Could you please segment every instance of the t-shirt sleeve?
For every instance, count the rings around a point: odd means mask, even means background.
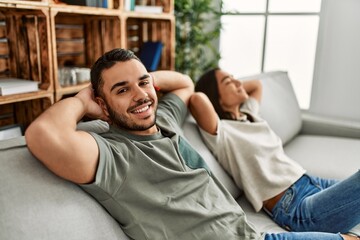
[[[219,118],[217,118],[217,124],[216,135],[211,134],[207,132],[199,127],[201,135],[205,143],[209,149],[212,153],[216,154],[216,147],[217,147],[220,140],[221,132],[221,128],[222,130],[221,124],[222,124]]]
[[[171,118],[173,123],[174,121],[178,126],[182,126],[187,115],[187,107],[183,101],[176,95],[171,93],[164,95],[159,101],[158,110],[157,115],[160,116],[167,118]]]
[[[250,97],[241,105],[240,110],[242,112],[257,116],[259,115],[260,106],[258,101],[254,98],[252,97]]]
[[[207,146],[214,155],[218,155],[217,151],[219,151],[219,146],[222,146],[221,139],[221,138],[225,136],[226,134],[223,129],[223,120],[222,122],[218,116],[217,122],[217,126],[216,135],[209,134],[209,133],[199,128],[203,139]],[[259,105],[258,101],[254,98],[250,97],[242,104],[240,108],[242,112],[247,113],[254,117],[257,122],[261,118],[258,118],[259,110]]]
[[[126,173],[128,169],[127,154],[127,148],[123,147],[120,154],[118,148],[114,148],[110,141],[105,140],[104,138],[99,135],[94,133],[90,133],[96,141],[99,148],[99,160],[95,178],[94,182],[88,184],[84,184],[80,185],[83,189],[101,201],[108,199],[114,194],[121,185],[126,177]],[[116,182],[116,186],[114,186],[113,182]]]

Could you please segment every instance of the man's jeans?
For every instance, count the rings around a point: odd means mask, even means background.
[[[300,232],[309,231],[336,233],[345,233],[355,226],[360,223],[360,170],[359,171],[343,181],[328,180],[305,175],[289,188],[274,207],[272,213],[269,213],[273,220],[282,227],[290,231]]]

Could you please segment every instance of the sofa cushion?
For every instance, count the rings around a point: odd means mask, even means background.
[[[269,124],[275,132],[281,139],[284,145],[299,133],[302,124],[301,113],[297,99],[287,72],[279,71],[274,71],[241,78],[243,80],[260,79],[263,86],[263,95],[260,107],[260,114]]]
[[[359,159],[360,153],[360,143],[359,139],[323,136],[307,135],[299,135],[284,147],[285,152],[293,159],[306,169],[309,174],[326,178],[343,179],[351,175],[360,169],[360,163]]]
[[[202,140],[198,127],[194,118],[189,114],[185,121],[183,126],[184,134],[193,148],[197,150],[197,151],[202,157],[206,162],[211,170],[217,178],[225,187],[232,195],[235,199],[239,197],[242,192],[235,184],[233,180],[225,171],[220,165],[215,158],[208,149]]]
[[[100,239],[128,239],[120,228],[117,222],[91,197],[74,184],[57,177],[48,170],[37,160],[32,155],[27,149],[24,137],[20,137],[4,141],[0,141],[0,184],[0,210],[1,214],[0,221],[0,239],[14,240],[29,239],[50,239],[54,240],[85,239],[91,239],[95,240]]]
[[[108,123],[104,121],[100,120],[90,120],[92,121],[80,122],[77,125],[77,130],[88,131],[86,132],[102,133],[108,131],[109,127]]]
[[[262,232],[273,233],[286,232],[286,230],[282,228],[276,223],[262,210],[260,212],[256,212],[250,203],[244,196],[241,197],[237,199],[237,201],[246,214],[247,218],[255,227],[258,231]]]

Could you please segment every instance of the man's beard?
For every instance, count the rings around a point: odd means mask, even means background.
[[[124,114],[120,114],[116,112],[113,108],[112,109],[106,101],[105,102],[109,115],[109,117],[113,124],[122,129],[130,131],[144,131],[149,129],[155,125],[156,119],[156,114],[153,122],[149,124],[145,125],[140,125],[135,123],[127,118]],[[144,100],[140,102],[137,104],[140,105],[151,100]]]

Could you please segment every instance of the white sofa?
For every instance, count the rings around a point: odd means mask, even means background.
[[[77,186],[56,176],[49,171],[29,153],[24,138],[21,137],[0,142],[0,239],[12,240],[33,239],[71,240],[90,239],[122,240],[127,238],[117,223],[96,201]],[[320,176],[341,179],[350,175],[360,168],[360,123],[347,121],[324,118],[300,111],[290,82],[286,72],[272,72],[250,77],[263,80],[264,94],[261,109],[261,114],[269,123],[282,140],[287,154],[307,169],[308,173]],[[198,150],[214,173],[228,189],[246,212],[249,220],[261,231],[272,232],[280,232],[285,230],[276,225],[264,212],[255,213],[250,205],[231,179],[219,165],[203,143],[193,118],[189,115],[184,125],[184,134],[192,145]],[[104,124],[98,121],[91,123],[79,124],[79,128],[100,131],[104,128]]]

